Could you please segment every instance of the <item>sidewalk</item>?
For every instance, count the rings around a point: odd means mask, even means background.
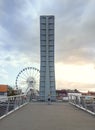
[[[1,120],[0,121],[0,130],[95,130],[95,117],[91,116],[91,115],[67,103],[53,103],[50,105],[49,105],[46,103],[31,103],[27,105],[15,112],[5,118]]]

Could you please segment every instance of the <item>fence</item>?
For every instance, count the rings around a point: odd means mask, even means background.
[[[73,94],[69,94],[69,103],[71,103],[71,104],[76,106],[77,107],[90,113],[93,115],[95,115],[95,96],[82,96],[81,94],[79,95],[72,93]]]
[[[29,102],[29,97],[25,95],[18,95],[16,96],[10,96],[5,98],[1,98],[0,101],[0,119],[1,119],[7,115],[18,109],[23,106]]]

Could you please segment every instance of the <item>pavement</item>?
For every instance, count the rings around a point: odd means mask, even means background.
[[[68,103],[53,103],[49,105],[46,103],[29,103],[29,104],[25,106],[11,114],[1,120],[0,121],[0,130],[95,130],[95,117],[73,106]]]

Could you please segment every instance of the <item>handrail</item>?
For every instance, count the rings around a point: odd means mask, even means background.
[[[90,114],[95,115],[95,96],[91,96],[87,95],[89,96],[85,95],[86,96],[82,95],[78,95],[73,93],[69,95],[69,103],[81,109],[90,113]]]
[[[24,95],[18,95],[14,96],[4,97],[0,98],[0,119],[4,118],[4,117],[18,109],[25,105],[29,102],[29,97],[27,95],[23,94]]]

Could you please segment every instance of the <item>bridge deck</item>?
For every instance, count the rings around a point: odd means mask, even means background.
[[[52,105],[48,105],[45,103],[31,103],[27,105],[20,109],[8,116],[1,120],[0,121],[0,130],[95,130],[95,117],[85,112],[74,107],[67,103],[53,103]]]

